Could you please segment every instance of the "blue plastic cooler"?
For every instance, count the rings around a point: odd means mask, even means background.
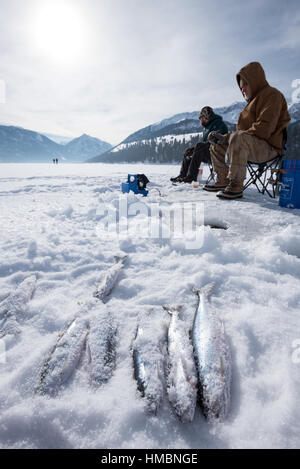
[[[282,183],[281,187],[279,205],[283,207],[292,208],[300,208],[300,159],[295,160],[284,160],[283,164],[283,168],[285,172],[282,177]]]
[[[126,183],[122,183],[122,192],[124,193],[128,193],[132,191],[136,194],[142,194],[143,196],[147,196],[149,192],[149,191],[144,188],[147,186],[142,185],[142,189],[139,182],[139,175],[136,175],[128,174],[128,178]]]

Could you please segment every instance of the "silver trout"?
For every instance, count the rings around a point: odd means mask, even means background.
[[[37,390],[40,394],[46,394],[55,396],[59,390],[60,386],[67,382],[75,370],[80,361],[83,352],[85,348],[86,341],[89,330],[88,320],[76,317],[65,330],[60,333],[55,344],[43,365],[41,370],[39,384]]]
[[[100,386],[108,381],[113,374],[116,364],[117,329],[117,325],[111,313],[109,312],[104,304],[99,304],[94,314],[89,320],[89,334],[87,344],[89,359],[90,380],[92,385],[96,387]]]
[[[160,347],[147,332],[147,330],[138,325],[132,349],[133,353],[134,375],[137,382],[138,388],[142,396],[146,400],[148,411],[156,415],[163,399],[163,384],[162,382],[164,373],[162,353]]]
[[[99,300],[104,301],[106,297],[110,294],[116,283],[121,270],[123,267],[126,260],[128,256],[122,257],[116,257],[116,264],[111,267],[106,273],[104,277],[98,286],[96,291],[93,296],[99,299]]]
[[[189,422],[193,421],[197,399],[197,373],[194,361],[193,350],[188,331],[185,326],[184,322],[179,318],[179,308],[175,309],[163,307],[171,316],[168,332],[167,342],[168,356],[168,366],[167,389],[169,400],[173,407],[178,418],[183,422]]]
[[[37,278],[33,275],[28,277],[22,282],[18,286],[0,305],[0,338],[3,338],[5,335],[10,334],[15,335],[21,332],[19,325],[19,321],[21,320],[26,312],[28,303],[32,298],[34,294],[36,287]]]
[[[209,421],[224,420],[228,413],[230,404],[231,372],[231,357],[229,348],[225,334],[224,325],[209,304],[209,297],[215,284],[210,284],[200,290],[194,290],[199,299],[195,315],[192,335],[195,359],[199,378],[200,396],[202,408],[205,416]]]

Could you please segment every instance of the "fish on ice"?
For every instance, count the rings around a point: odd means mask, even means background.
[[[181,422],[189,422],[193,421],[197,400],[197,373],[193,353],[193,348],[189,336],[189,332],[180,317],[180,308],[175,308],[163,307],[171,315],[167,338],[168,363],[167,370],[167,391],[169,400]]]
[[[20,331],[19,322],[27,311],[28,303],[33,297],[36,288],[36,284],[37,280],[35,275],[32,275],[19,284],[15,291],[10,294],[5,300],[1,302],[0,307],[0,338],[3,338],[6,334],[11,334],[15,335],[21,332]]]
[[[83,352],[85,348],[86,341],[89,330],[89,324],[87,320],[77,317],[71,323],[65,330],[60,333],[55,344],[46,360],[43,364],[40,375],[39,384],[37,390],[40,394],[47,394],[52,396],[56,395],[60,387],[69,380],[79,363]]]
[[[164,394],[164,359],[162,349],[161,337],[157,337],[155,325],[151,329],[151,319],[150,323],[140,324],[137,326],[136,333],[132,346],[134,373],[134,377],[137,382],[137,387],[143,398],[145,398],[148,411],[156,415],[162,403]]]
[[[224,420],[228,414],[230,405],[232,367],[230,350],[225,335],[224,325],[211,306],[209,299],[215,284],[210,284],[199,290],[194,290],[198,298],[192,333],[193,346],[199,382],[199,387],[201,403],[204,414],[209,421]]]
[[[121,257],[116,257],[116,262],[106,273],[100,284],[98,286],[94,295],[97,298],[102,301],[110,294],[114,287],[118,279],[120,273],[128,256]]]
[[[95,386],[99,386],[107,382],[113,374],[116,364],[117,329],[117,325],[114,318],[103,303],[96,310],[94,314],[89,321],[89,332],[87,346],[89,361],[90,376],[91,384]]]

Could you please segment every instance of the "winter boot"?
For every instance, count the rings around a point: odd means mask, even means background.
[[[207,184],[203,187],[203,190],[213,192],[218,192],[226,188],[230,182],[226,175],[222,174],[223,175],[218,174],[217,180],[218,181]]]
[[[225,199],[235,199],[242,198],[243,196],[243,181],[235,180],[230,180],[230,182],[226,188],[218,194],[217,193],[217,197]]]
[[[182,182],[184,178],[183,177],[179,175],[179,176],[172,178],[170,178],[170,181],[173,182]]]
[[[184,179],[183,177],[183,182],[186,183],[191,183],[196,180],[194,177],[188,175],[188,177],[187,175]]]

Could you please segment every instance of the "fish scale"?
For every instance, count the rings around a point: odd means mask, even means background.
[[[120,272],[128,256],[116,257],[116,263],[108,270],[94,295],[102,303],[99,303],[94,300],[89,304],[85,305],[80,315],[88,313],[85,318],[76,317],[67,328],[59,334],[55,344],[42,366],[37,391],[43,394],[56,395],[61,385],[67,382],[72,375],[79,364],[84,351],[86,348],[89,359],[89,365],[90,381],[92,385],[99,386],[107,382],[112,375],[115,367],[116,355],[117,326],[108,310],[103,302],[111,292],[117,281]]]
[[[170,323],[168,331],[168,369],[167,388],[169,399],[179,419],[183,422],[193,421],[197,398],[197,372],[194,362],[192,345],[185,327],[180,319],[178,309],[163,308],[171,315]]]
[[[103,279],[97,288],[96,292],[94,294],[95,297],[102,301],[110,294],[113,288],[116,283],[120,273],[128,256],[125,256],[121,258],[116,258],[116,264],[111,267],[106,273]]]
[[[0,305],[0,338],[2,338],[8,334],[15,335],[21,332],[19,326],[19,322],[22,317],[26,311],[28,302],[32,299],[36,288],[36,277],[32,275],[19,284],[15,291],[10,294]]]
[[[192,335],[195,359],[197,368],[200,388],[200,398],[204,414],[208,420],[224,419],[228,414],[230,405],[231,367],[232,369],[230,352],[225,333],[224,325],[213,310],[209,303],[208,298],[212,290],[212,283],[209,287],[196,292],[199,299],[195,315]]]
[[[156,415],[162,403],[164,394],[163,378],[164,374],[162,347],[160,341],[154,340],[149,334],[149,329],[139,324],[137,328],[135,338],[132,347],[134,370],[134,376],[137,382],[138,389],[146,401],[148,411]]]
[[[89,323],[88,349],[90,360],[90,376],[91,384],[95,386],[99,386],[107,382],[111,377],[115,368],[116,360],[117,327],[114,319],[104,304],[96,308],[95,314],[90,318]]]
[[[48,357],[44,362],[42,368],[40,375],[40,379],[37,391],[42,394],[56,395],[61,385],[67,382],[80,360],[86,341],[89,329],[88,320],[76,317],[66,329],[59,334],[57,340]]]

